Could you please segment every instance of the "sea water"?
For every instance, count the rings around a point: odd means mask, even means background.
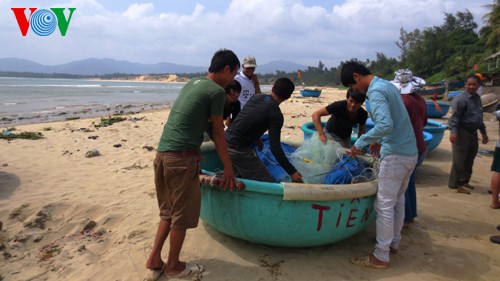
[[[138,108],[145,109],[156,107],[168,106],[177,96],[184,83],[137,82],[133,81],[114,81],[92,80],[66,79],[26,78],[12,78],[0,77],[0,124],[11,122],[20,124],[59,120],[73,116],[78,116],[100,112],[104,115],[106,111],[112,112],[127,109],[133,110]]]
[[[86,118],[110,115],[117,113],[125,114],[168,107],[172,104],[185,83],[173,83],[130,81],[117,81],[70,79],[26,78],[14,78],[0,77],[0,126],[58,121],[74,118]],[[270,91],[270,86],[263,86],[262,90]]]

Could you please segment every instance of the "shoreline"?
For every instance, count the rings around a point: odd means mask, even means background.
[[[87,106],[81,109],[76,110],[68,110],[68,108],[64,108],[52,111],[49,113],[34,113],[30,115],[3,116],[0,120],[0,129],[14,126],[44,124],[82,119],[100,118],[108,116],[123,115],[130,115],[139,114],[145,112],[152,112],[162,110],[169,109],[173,103],[173,101],[168,101],[164,103],[136,104],[127,104],[111,106],[99,105],[101,106]]]

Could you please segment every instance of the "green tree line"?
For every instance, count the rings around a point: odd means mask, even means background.
[[[397,69],[406,68],[411,69],[414,75],[425,78],[430,83],[439,81],[443,79],[459,79],[475,72],[490,74],[494,72],[498,73],[500,69],[493,64],[493,68],[488,71],[485,58],[500,51],[500,0],[496,0],[490,5],[485,5],[490,11],[481,18],[485,24],[478,32],[475,31],[478,26],[469,10],[454,14],[444,13],[444,21],[442,25],[408,31],[401,27],[400,36],[394,43],[401,50],[398,59],[389,57],[380,52],[376,52],[376,59],[361,61],[356,58],[351,59],[365,64],[375,75],[392,80]],[[275,74],[265,74],[260,77],[261,83],[271,84],[278,77],[287,76],[299,85],[312,86],[340,86],[340,70],[345,62],[341,61],[337,67],[327,68],[320,60],[318,66],[300,70],[303,79],[299,79],[297,72],[287,73],[279,71]]]

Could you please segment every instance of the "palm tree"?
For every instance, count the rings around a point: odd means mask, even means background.
[[[500,45],[500,0],[495,0],[493,4],[486,5],[484,6],[488,8],[492,11],[486,14],[482,18],[486,24],[479,32],[486,41],[485,46],[491,48],[493,52],[497,52]]]

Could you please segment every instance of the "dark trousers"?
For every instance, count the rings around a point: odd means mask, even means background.
[[[467,130],[460,127],[457,132],[457,141],[452,144],[452,166],[451,168],[448,186],[453,189],[458,188],[462,184],[469,183],[472,173],[472,169],[473,165],[478,149],[478,138],[477,131],[473,132]]]

